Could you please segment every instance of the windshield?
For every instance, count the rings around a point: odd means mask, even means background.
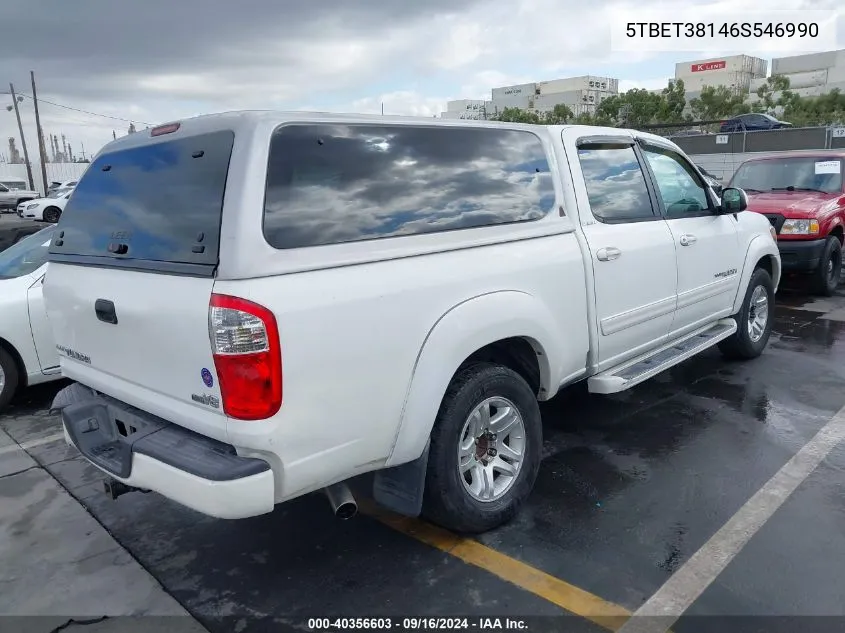
[[[48,250],[55,230],[55,226],[51,226],[29,236],[0,252],[0,279],[12,279],[33,273],[47,261]]]
[[[25,190],[27,184],[23,182],[13,181],[2,181],[0,183],[6,187],[11,190]]]
[[[47,195],[46,198],[59,198],[67,193],[73,189],[71,188],[64,188],[62,189],[58,189],[54,190]]]
[[[842,159],[828,159],[817,157],[789,157],[748,162],[740,166],[731,181],[731,187],[738,187],[750,192],[765,192],[781,190],[806,190],[828,193],[836,193],[842,191]]]

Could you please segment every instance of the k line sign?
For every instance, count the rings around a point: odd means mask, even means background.
[[[691,67],[691,72],[698,72],[715,70],[724,69],[726,68],[726,61],[715,61],[713,62],[694,64]]]

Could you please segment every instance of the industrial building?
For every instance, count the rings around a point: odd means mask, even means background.
[[[492,88],[490,100],[457,100],[448,102],[446,111],[441,114],[441,118],[468,119],[482,120],[494,117],[507,108],[517,108],[542,114],[553,110],[556,105],[566,105],[576,115],[583,113],[594,113],[597,106],[605,99],[618,93],[618,79],[587,75],[583,76]]]
[[[492,118],[507,108],[516,108],[541,114],[553,110],[555,105],[567,105],[575,115],[595,112],[597,106],[608,97],[618,94],[618,79],[586,75],[575,77],[493,88],[490,99],[477,100],[463,99],[448,102],[446,111],[441,114],[442,118],[482,120]],[[769,67],[768,60],[746,55],[735,55],[716,58],[680,62],[675,65],[674,80],[683,80],[687,104],[699,96],[704,87],[725,86],[736,94],[749,93],[748,101],[757,101],[756,90],[766,83]],[[771,59],[771,74],[787,76],[790,81],[790,89],[802,97],[820,96],[836,88],[845,92],[845,49],[820,53],[798,55]],[[663,89],[649,91],[659,95]]]

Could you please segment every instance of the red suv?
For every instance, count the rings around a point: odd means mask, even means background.
[[[842,264],[842,247],[845,234],[845,193],[843,171],[845,152],[812,152],[796,151],[763,158],[750,159],[741,165],[733,176],[728,186],[742,188],[748,195],[748,210],[765,215],[776,230],[783,271],[810,274],[815,292],[829,297],[838,286]]]

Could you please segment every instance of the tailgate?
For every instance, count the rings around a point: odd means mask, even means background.
[[[226,426],[209,335],[209,306],[217,261],[224,192],[235,134],[221,130],[190,135],[177,134],[101,154],[84,174],[63,212],[50,251],[44,293],[48,314],[64,375],[98,391],[170,421],[225,442]]]

